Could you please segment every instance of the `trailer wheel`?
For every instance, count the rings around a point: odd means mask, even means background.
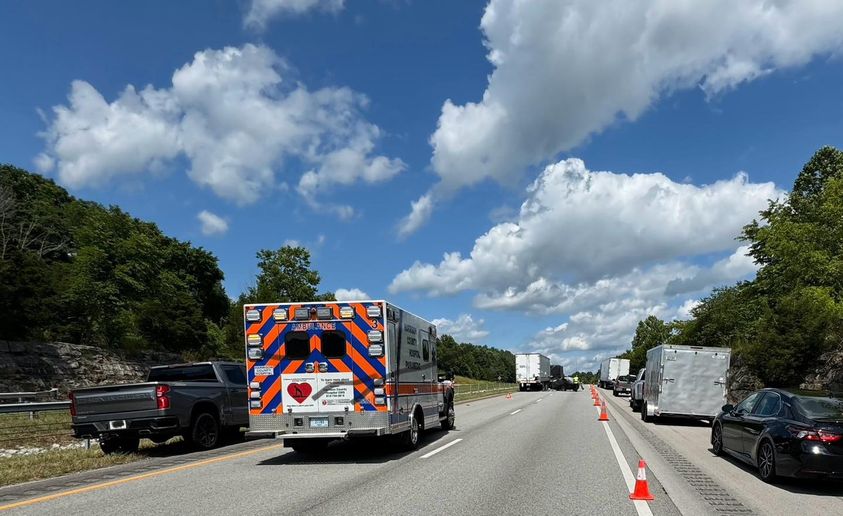
[[[651,419],[648,414],[648,409],[647,404],[648,403],[644,402],[641,408],[641,417],[642,421],[646,422],[650,422],[652,420]]]

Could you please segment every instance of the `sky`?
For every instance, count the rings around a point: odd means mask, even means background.
[[[465,341],[518,351],[541,351],[570,370],[594,370],[598,362],[628,348],[637,322],[651,314],[667,320],[688,318],[691,309],[714,288],[753,277],[757,268],[736,236],[769,202],[786,194],[802,165],[823,145],[842,146],[843,3],[833,0],[647,0],[424,0],[156,0],[143,2],[10,0],[0,3],[0,160],[47,176],[80,198],[119,206],[138,218],[155,222],[165,233],[210,250],[218,257],[232,299],[254,282],[257,250],[295,244],[309,248],[322,285],[342,298],[385,299],[437,323],[440,331]]]

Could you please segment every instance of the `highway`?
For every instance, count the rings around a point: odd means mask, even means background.
[[[409,454],[385,447],[382,441],[338,442],[318,457],[301,456],[270,440],[237,444],[211,453],[191,454],[177,459],[122,466],[0,489],[0,512],[12,514],[323,514],[581,514],[594,515],[757,514],[843,514],[843,492],[840,485],[792,480],[773,487],[760,481],[751,470],[709,452],[708,426],[686,421],[645,424],[629,410],[626,398],[613,398],[608,391],[609,423],[597,421],[597,412],[587,392],[545,392],[517,393],[457,405],[457,430],[426,432],[421,448]],[[647,460],[649,486],[656,499],[652,502],[632,502],[628,498],[640,456]]]
[[[14,514],[119,514],[126,515],[171,514],[314,514],[396,513],[409,514],[572,514],[641,515],[628,497],[629,488],[606,433],[587,392],[551,392],[513,393],[512,400],[502,396],[459,405],[456,431],[428,431],[419,450],[408,454],[384,449],[381,441],[338,443],[318,458],[305,458],[270,441],[244,451],[229,446],[230,453],[173,467],[90,480],[72,489],[48,489],[49,483],[66,482],[67,478],[38,483],[10,501],[8,489],[0,489],[0,501]],[[652,474],[649,484],[657,499],[648,506],[652,514],[680,514]],[[633,476],[639,459],[630,443],[614,423],[609,424]]]

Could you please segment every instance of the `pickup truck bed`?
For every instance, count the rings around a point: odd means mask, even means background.
[[[101,386],[76,390],[71,393],[72,430],[77,438],[97,438],[105,454],[116,451],[129,452],[136,450],[140,438],[147,438],[160,443],[180,434],[198,448],[211,448],[218,444],[222,432],[226,430],[234,431],[248,424],[248,415],[244,365],[235,363],[208,362],[151,368],[149,382],[132,384]]]

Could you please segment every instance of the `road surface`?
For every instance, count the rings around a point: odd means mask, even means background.
[[[394,514],[509,514],[668,515],[681,514],[651,472],[648,480],[656,501],[633,503],[627,498],[639,456],[616,422],[600,423],[588,392],[519,392],[457,406],[457,430],[446,432],[438,430],[426,433],[421,449],[411,453],[385,451],[379,442],[339,443],[319,458],[307,458],[269,441],[234,446],[215,456],[146,471],[121,470],[92,473],[72,488],[73,476],[16,488],[0,489],[0,506],[15,514],[111,514],[132,515],[169,514]],[[617,443],[618,458],[611,443],[612,437]]]

